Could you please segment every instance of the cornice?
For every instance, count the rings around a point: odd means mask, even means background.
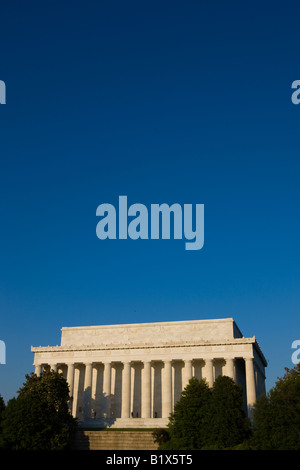
[[[41,352],[52,352],[57,351],[62,352],[92,350],[113,350],[136,349],[148,349],[171,348],[175,347],[179,348],[203,346],[215,346],[232,345],[256,343],[260,351],[260,349],[256,341],[255,336],[251,338],[235,338],[230,340],[218,341],[192,341],[180,342],[172,341],[156,344],[152,342],[148,343],[143,342],[139,343],[135,343],[105,344],[87,344],[89,345],[78,344],[59,346],[60,345],[52,346],[41,346],[37,347],[31,346],[31,351],[36,353]]]

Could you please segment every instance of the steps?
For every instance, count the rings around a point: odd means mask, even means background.
[[[111,431],[103,430],[99,431],[95,430],[78,430],[75,435],[73,440],[72,447],[73,450],[157,450],[158,445],[154,441],[152,434],[152,431]]]
[[[166,428],[168,424],[168,418],[99,418],[95,419],[89,419],[84,421],[82,420],[78,422],[79,427],[86,429],[99,429],[103,428],[110,429],[114,429],[118,428],[123,430],[138,429],[143,429]]]

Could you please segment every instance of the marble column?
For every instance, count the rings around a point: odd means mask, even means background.
[[[35,367],[35,374],[39,377],[41,374],[42,370],[42,366],[40,364],[36,364]]]
[[[151,416],[151,363],[150,361],[146,361],[143,368],[142,375],[142,417],[145,418],[150,418]]]
[[[165,361],[164,362],[163,377],[162,398],[162,417],[167,419],[172,411],[172,364],[171,360],[167,360]]]
[[[213,359],[206,359],[205,362],[205,377],[209,387],[212,387],[213,385]]]
[[[92,363],[86,363],[85,366],[84,387],[84,419],[90,419],[91,417],[91,398],[92,378]]]
[[[228,358],[226,359],[225,372],[224,376],[225,375],[231,378],[235,381],[235,376],[234,359],[232,358]]]
[[[69,394],[71,399],[70,402],[71,403],[73,398],[73,394],[74,378],[74,363],[71,363],[67,364],[67,382],[69,386]]]
[[[111,363],[104,363],[103,382],[103,388],[102,409],[102,414],[104,418],[110,418],[110,411],[111,389]]]
[[[183,387],[182,387],[183,389],[188,385],[189,381],[192,377],[193,376],[192,365],[192,360],[185,360],[184,374]]]
[[[252,418],[252,413],[254,403],[255,405],[256,399],[256,389],[254,371],[254,359],[252,358],[245,358],[245,366],[246,382],[247,404],[248,414],[249,418]]]
[[[50,371],[58,372],[57,371],[57,364],[50,364]]]
[[[126,362],[123,364],[122,383],[122,404],[121,417],[124,418],[129,418],[130,416],[130,409],[131,387],[131,366],[130,362]]]

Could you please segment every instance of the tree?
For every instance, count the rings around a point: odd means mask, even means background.
[[[1,448],[1,443],[2,427],[2,418],[5,408],[5,403],[3,398],[0,394],[0,446]]]
[[[170,417],[167,431],[168,435],[160,431],[155,433],[155,438],[159,445],[160,450],[228,449],[236,446],[249,438],[251,434],[251,425],[243,409],[243,395],[241,386],[235,384],[233,380],[226,376],[216,378],[212,388],[209,388],[206,382],[193,377],[182,393],[181,397],[174,407],[174,411]]]
[[[36,374],[26,375],[26,382],[19,391],[17,398],[10,399],[3,413],[2,426],[2,447],[14,450],[48,450],[65,449],[69,444],[72,433],[75,429],[76,425],[76,420],[71,416],[68,406],[68,401],[70,400],[68,384],[61,374],[51,371],[47,371],[42,373],[39,377]]]
[[[212,396],[210,404],[210,411],[203,425],[206,430],[206,448],[225,449],[234,447],[250,437],[251,433],[251,424],[244,411],[243,406],[243,394],[242,387],[238,385],[228,376],[218,376],[215,381],[212,388]]]
[[[2,415],[5,409],[5,403],[3,398],[0,394],[0,425],[1,423]]]
[[[298,363],[293,369],[285,368],[285,373],[283,377],[278,380],[268,394],[260,397],[255,404],[253,412],[254,424],[254,433],[252,441],[252,447],[257,449],[276,450],[300,450],[300,363]]]
[[[189,382],[187,386],[182,393],[181,397],[175,405],[174,411],[170,416],[168,427],[168,431],[170,438],[167,442],[161,444],[158,449],[179,450],[187,450],[199,449],[205,444],[205,431],[202,424],[209,411],[209,406],[211,398],[211,392],[206,382],[193,377]]]

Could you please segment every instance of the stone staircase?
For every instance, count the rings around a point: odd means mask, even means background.
[[[98,419],[79,420],[78,423],[79,427],[86,429],[98,429],[105,428],[110,429],[114,428],[114,429],[118,428],[123,430],[138,429],[145,429],[147,430],[157,428],[166,428],[168,424],[168,418],[96,418]]]
[[[152,431],[137,431],[105,430],[79,430],[76,432],[72,444],[72,450],[157,450],[158,444],[153,441]]]

